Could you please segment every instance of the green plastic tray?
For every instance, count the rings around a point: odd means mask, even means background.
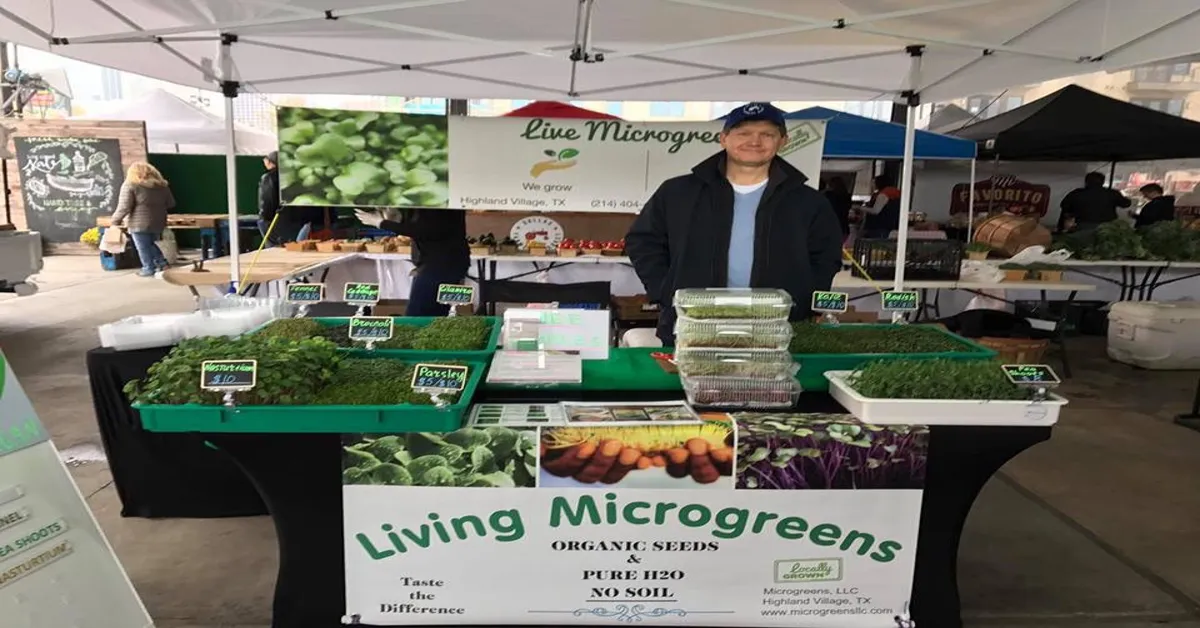
[[[402,359],[408,361],[421,361],[431,359],[489,362],[497,349],[502,329],[502,324],[498,317],[473,317],[489,321],[492,325],[486,348],[479,350],[447,351],[426,351],[411,349],[377,349],[370,351],[363,348],[343,348],[339,350],[357,357],[374,357]],[[396,326],[405,325],[424,328],[439,317],[392,317]],[[324,326],[329,327],[347,323],[350,317],[313,317],[312,320]],[[254,333],[271,323],[269,322],[247,333]]]
[[[996,357],[997,352],[939,327],[933,326],[935,330],[946,335],[962,345],[962,350],[953,352],[854,354],[793,354],[793,359],[801,366],[796,377],[805,391],[828,391],[829,383],[823,374],[828,371],[853,370],[870,361],[901,359],[914,360],[927,359],[984,360]],[[842,323],[841,327],[868,328],[892,327],[892,324],[882,323],[850,324]]]
[[[472,368],[466,387],[455,404],[443,407],[416,405],[373,406],[369,405],[303,406],[288,405],[223,407],[196,404],[174,405],[132,405],[139,412],[144,429],[155,432],[271,433],[421,432],[447,432],[461,429],[464,417],[487,370],[487,363],[467,362]]]

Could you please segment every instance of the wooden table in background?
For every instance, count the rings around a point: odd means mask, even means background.
[[[324,253],[312,251],[308,252],[289,252],[282,248],[262,249],[255,263],[255,252],[244,253],[239,256],[240,270],[244,277],[241,283],[246,286],[283,280],[324,269],[346,257],[354,257],[353,253],[338,252]],[[204,271],[196,272],[191,264],[168,269],[164,274],[164,278],[168,283],[188,287],[194,294],[198,294],[196,288],[200,286],[218,286],[230,283],[231,259],[227,256],[202,262]]]
[[[228,221],[228,214],[168,214],[167,225],[169,229],[196,229],[200,231],[201,243],[201,257],[206,260],[217,258],[225,254],[227,241],[226,232]],[[257,215],[240,215],[238,219],[240,229],[246,229],[257,228]],[[104,228],[111,226],[111,216],[98,216],[96,220],[97,227]]]

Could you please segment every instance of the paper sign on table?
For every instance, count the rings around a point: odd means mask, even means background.
[[[256,383],[257,364],[256,360],[211,360],[202,362],[201,367],[201,388],[205,390],[220,391],[234,391],[249,390],[255,387]]]
[[[505,311],[504,316],[506,328],[512,322],[532,322],[536,324],[538,345],[541,350],[578,352],[583,359],[609,359],[609,331],[611,327],[611,314],[610,310],[552,309],[539,310],[524,308],[514,308]]]

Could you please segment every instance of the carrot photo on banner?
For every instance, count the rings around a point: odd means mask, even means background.
[[[541,432],[539,487],[572,488],[672,488],[733,490],[734,442],[732,424],[706,423],[679,425],[590,426],[582,424],[566,427],[543,428]]]

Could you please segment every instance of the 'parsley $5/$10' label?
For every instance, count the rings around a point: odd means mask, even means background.
[[[471,304],[474,300],[475,288],[469,285],[449,284],[439,284],[435,301],[440,304],[456,305],[463,304]]]
[[[201,388],[205,390],[224,391],[246,390],[254,388],[256,384],[257,366],[256,360],[212,360],[201,362]]]
[[[348,335],[351,340],[366,341],[385,341],[392,338],[394,331],[394,320],[390,317],[350,317]]]
[[[343,296],[343,301],[347,303],[360,304],[374,304],[378,302],[380,297],[380,288],[378,283],[346,283],[344,287]]]
[[[416,364],[414,369],[411,387],[416,391],[449,392],[459,392],[465,389],[470,369],[466,366],[430,364]]]

